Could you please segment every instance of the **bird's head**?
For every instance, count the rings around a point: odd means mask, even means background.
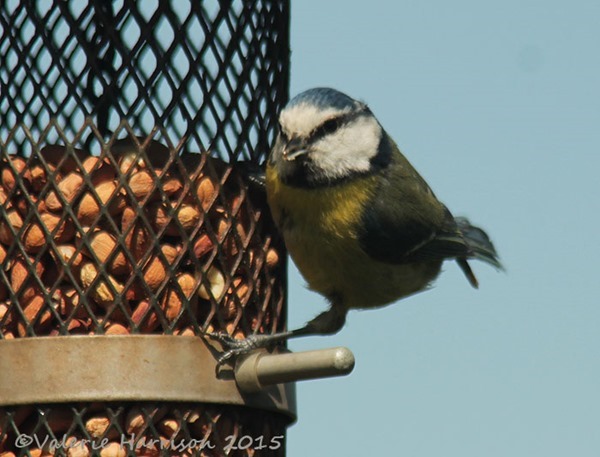
[[[315,187],[334,184],[358,175],[363,175],[372,171],[375,164],[381,163],[381,144],[385,133],[367,105],[333,89],[327,88],[314,88],[301,93],[292,99],[281,112],[279,118],[280,131],[270,157],[270,166],[275,167],[281,180],[290,184],[307,187]]]

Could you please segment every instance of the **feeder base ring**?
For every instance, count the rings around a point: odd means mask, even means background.
[[[241,393],[236,384],[233,371],[229,366],[217,368],[216,362],[220,349],[217,343],[197,337],[164,335],[144,335],[34,337],[0,341],[0,406],[69,402],[172,401],[226,404],[252,407],[284,414],[293,422],[296,418],[295,384],[291,383],[273,385],[255,393]]]

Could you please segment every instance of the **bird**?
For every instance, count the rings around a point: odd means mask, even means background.
[[[481,260],[498,269],[503,269],[495,248],[487,234],[463,217],[454,217],[406,158],[367,105],[333,88],[320,87],[304,91],[290,100],[279,114],[279,132],[266,164],[265,180],[267,200],[275,224],[282,235],[287,250],[310,289],[322,295],[329,303],[329,308],[298,329],[268,335],[256,334],[238,341],[222,335],[219,339],[227,349],[220,359],[221,363],[235,356],[288,339],[308,335],[325,335],[337,333],[344,325],[349,310],[382,307],[429,288],[440,272],[444,260],[455,260],[473,287],[478,288],[478,281],[468,261]]]

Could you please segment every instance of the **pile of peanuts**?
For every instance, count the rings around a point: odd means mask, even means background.
[[[95,156],[81,150],[55,145],[46,146],[33,157],[26,158],[16,155],[3,155],[0,164],[0,259],[0,338],[66,334],[104,334],[155,333],[197,334],[197,328],[207,331],[226,331],[237,337],[244,337],[239,325],[247,303],[260,300],[262,271],[273,271],[280,263],[280,256],[266,234],[261,232],[261,209],[251,205],[241,177],[221,178],[226,164],[203,154],[187,154],[190,170],[170,158],[170,151],[160,143],[151,142],[140,155],[138,144],[123,140],[115,143],[109,153]],[[255,303],[256,308],[249,324],[252,330],[267,331],[270,310],[261,303]]]

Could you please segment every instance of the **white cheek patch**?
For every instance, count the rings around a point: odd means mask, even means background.
[[[310,152],[312,161],[320,173],[329,178],[340,178],[356,172],[368,172],[371,168],[371,159],[377,155],[382,133],[382,129],[374,117],[370,116],[361,116],[352,122],[339,128],[335,133],[328,135],[313,145]]]

